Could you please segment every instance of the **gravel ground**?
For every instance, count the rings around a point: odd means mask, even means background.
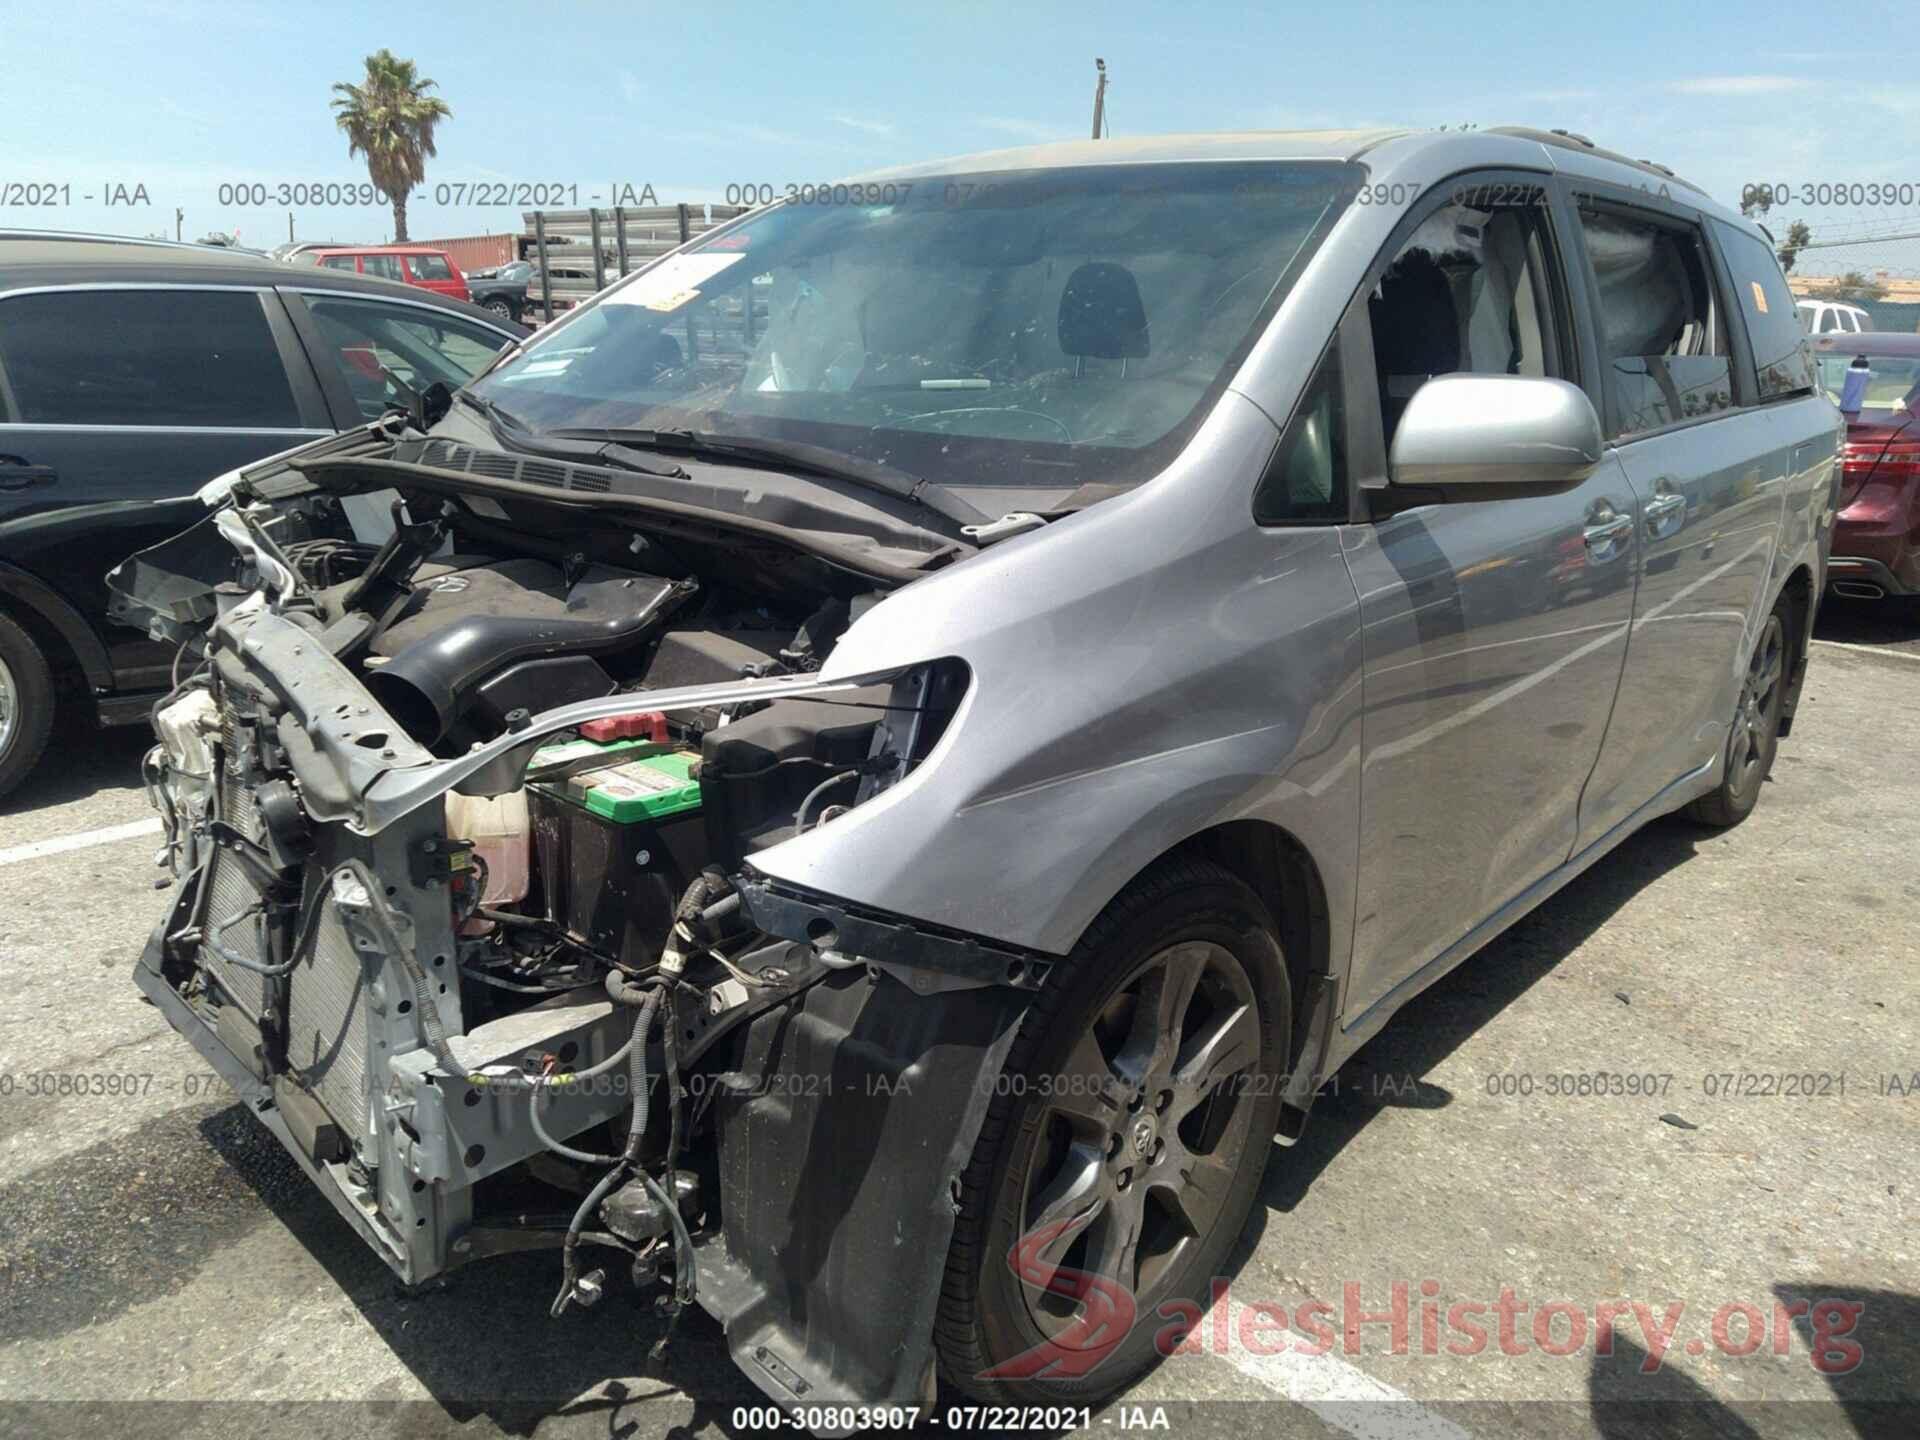
[[[1801,713],[1756,816],[1726,835],[1656,822],[1407,1009],[1340,1076],[1299,1146],[1275,1149],[1228,1295],[1200,1331],[1199,1353],[1172,1358],[1093,1428],[1162,1422],[1176,1433],[1427,1436],[1914,1434],[1903,1400],[1920,1412],[1920,1094],[1897,1095],[1920,1069],[1914,818],[1920,803],[1920,612],[1828,611]],[[141,735],[77,736],[66,763],[0,808],[0,1074],[18,1077],[0,1113],[0,1433],[592,1436],[747,1431],[760,1394],[733,1370],[717,1325],[689,1313],[668,1342],[652,1311],[618,1290],[598,1310],[547,1320],[556,1259],[539,1253],[499,1259],[405,1294],[248,1115],[207,1086],[205,1067],[133,991],[128,971],[158,910],[146,833],[19,860],[18,848],[148,817],[135,775]],[[1318,1314],[1338,1341],[1346,1311],[1391,1312],[1396,1282],[1409,1296],[1405,1352],[1382,1319],[1324,1358],[1271,1350],[1276,1309],[1298,1330]],[[51,1073],[147,1076],[133,1097],[28,1095],[24,1077]],[[1858,1307],[1852,1331],[1816,1344],[1812,1316],[1834,1329]],[[1613,1307],[1612,1354],[1599,1353],[1597,1314]],[[1749,1305],[1762,1321],[1756,1354],[1742,1349]],[[1755,1095],[1781,1074],[1812,1094]],[[1504,1348],[1498,1330],[1503,1291],[1515,1317]],[[1478,1351],[1449,1312],[1488,1334]]]

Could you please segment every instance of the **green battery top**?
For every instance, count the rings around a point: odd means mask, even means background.
[[[637,750],[660,750],[658,742],[642,738],[630,738],[601,742],[577,737],[543,746],[534,752],[529,765],[530,772],[538,772],[557,765],[568,765],[592,758],[610,759],[625,752]]]
[[[688,773],[699,757],[693,751],[668,751],[574,774],[567,780],[567,797],[590,811],[622,824],[661,819],[700,808],[700,784]]]

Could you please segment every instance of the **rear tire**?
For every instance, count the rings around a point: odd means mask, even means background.
[[[518,318],[517,310],[510,299],[502,297],[492,297],[481,303],[483,308],[496,315],[508,320],[517,322]]]
[[[0,614],[0,798],[24,781],[41,758],[53,730],[55,698],[51,671],[46,658],[29,633],[6,614]]]
[[[1743,678],[1727,743],[1722,780],[1718,788],[1688,805],[1684,813],[1695,822],[1715,828],[1729,828],[1740,823],[1754,810],[1776,755],[1784,700],[1795,654],[1798,608],[1792,596],[1782,593],[1763,626]]]
[[[1114,900],[1050,977],[1021,1023],[962,1183],[934,1337],[943,1373],[961,1392],[990,1403],[1099,1405],[1158,1363],[1163,1333],[1209,1308],[1209,1285],[1242,1233],[1271,1149],[1288,1061],[1292,1009],[1287,970],[1269,911],[1239,879],[1209,861],[1163,861]],[[1116,1322],[1098,1329],[1077,1318],[1098,1313]]]

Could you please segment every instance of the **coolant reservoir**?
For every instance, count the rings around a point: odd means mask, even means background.
[[[530,860],[530,823],[526,791],[521,789],[493,797],[467,796],[449,790],[445,797],[447,833],[449,837],[469,840],[486,868],[486,883],[481,903],[490,907],[511,904],[525,898],[529,888]]]
[[[220,727],[217,705],[207,690],[197,688],[159,712],[155,718],[159,736],[175,772],[203,780],[210,778],[212,764],[209,737]]]

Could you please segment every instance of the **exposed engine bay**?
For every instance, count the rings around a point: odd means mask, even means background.
[[[901,1287],[865,1255],[866,1234],[913,1236],[937,1263],[953,1213],[943,1178],[970,1144],[987,1096],[972,1076],[992,1059],[1045,963],[836,905],[757,875],[756,854],[825,826],[910,776],[938,742],[968,683],[957,661],[831,683],[817,673],[848,626],[897,582],[794,547],[619,516],[374,468],[397,448],[374,426],[354,458],[258,466],[209,520],[115,572],[122,615],[181,647],[145,768],[174,898],[137,971],[138,984],[234,1085],[402,1279],[413,1283],[494,1253],[557,1249],[555,1315],[599,1302],[619,1272],[670,1307],[698,1301],[723,1319],[743,1367],[777,1400],[916,1398],[931,1384],[931,1360],[897,1338],[929,1331],[934,1286]],[[923,1195],[878,1172],[921,1169]],[[928,1055],[956,1057],[945,1081]]]

